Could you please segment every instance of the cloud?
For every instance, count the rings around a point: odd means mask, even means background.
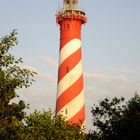
[[[37,76],[37,77],[45,82],[47,82],[56,83],[57,77],[56,79],[53,75],[42,72],[39,72]]]
[[[30,104],[30,109],[25,111],[28,113],[30,113],[34,111],[34,109],[42,110],[43,109],[48,110],[48,108],[51,108],[53,112],[55,108],[56,97],[57,89],[56,83],[57,85],[57,77],[56,77],[52,74],[42,71],[35,67],[31,66],[24,66],[24,68],[26,68],[32,71],[33,71],[37,72],[37,76],[36,74],[35,77],[36,82],[30,87],[26,89],[24,89],[24,88],[17,91],[20,97],[21,98],[16,98],[13,100],[11,101],[18,102],[20,100],[24,100],[25,102]]]
[[[114,72],[123,73],[126,75],[127,74],[139,74],[140,68],[138,67],[133,69],[131,68],[123,67],[121,68],[107,68],[106,70],[110,72]]]
[[[34,71],[38,74],[34,77],[36,77],[38,82],[38,79],[40,81],[52,83],[56,83],[57,78],[52,75],[52,74],[45,72],[43,72],[34,67],[30,66],[27,66],[25,67],[32,71]]]
[[[101,96],[97,98],[100,98],[106,94],[106,96],[112,96],[110,97],[119,96],[123,96],[127,98],[133,96],[134,92],[137,91],[139,92],[140,90],[140,74],[138,71],[130,69],[131,68],[120,68],[118,69],[108,69],[100,71],[93,72],[89,72],[84,74],[85,80],[85,87],[86,91],[92,92],[90,91],[92,90],[95,94],[97,93]],[[103,93],[104,91],[104,95]]]
[[[46,63],[54,68],[58,68],[58,65],[54,58],[51,57],[46,55],[47,56],[41,56],[41,59]]]
[[[27,109],[26,112],[29,113],[33,112],[35,109],[40,110],[44,109],[45,110],[49,110],[47,109],[51,108],[53,112],[55,108],[56,98],[56,90],[52,89],[36,87],[32,86],[32,87],[25,89],[20,90],[18,91],[18,95],[20,96],[19,98],[15,98],[15,99],[11,101],[14,102],[18,102],[19,100],[23,100],[26,102],[24,103],[29,103],[30,105],[30,109]]]

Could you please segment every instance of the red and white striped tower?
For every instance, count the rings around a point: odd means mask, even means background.
[[[85,123],[85,111],[84,94],[83,75],[82,68],[82,64],[81,43],[81,25],[85,23],[86,23],[87,19],[85,13],[81,10],[77,8],[78,0],[64,0],[64,8],[58,11],[57,15],[56,16],[57,24],[61,25],[60,26],[60,55],[59,60],[58,81],[57,99],[56,106],[56,113],[59,114],[63,115],[70,124],[76,123],[76,124],[80,125],[84,125]]]

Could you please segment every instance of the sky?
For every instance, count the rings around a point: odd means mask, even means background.
[[[79,0],[79,8],[84,9],[88,17],[88,22],[82,28],[82,43],[83,67],[85,90],[86,115],[87,129],[92,129],[92,122],[91,107],[106,97],[110,99],[115,96],[120,97],[122,96],[128,99],[133,96],[136,91],[140,95],[140,7],[140,0]],[[22,57],[24,62],[23,66],[28,68],[37,72],[38,74],[35,78],[36,82],[28,89],[22,89],[19,91],[20,98],[30,104],[30,109],[26,112],[31,112],[35,109],[42,109],[47,110],[51,108],[53,112],[55,109],[56,95],[58,62],[59,54],[59,27],[56,23],[55,15],[57,10],[62,7],[63,0],[0,0],[0,35],[3,36],[10,33],[14,29],[18,29],[18,38],[19,44],[11,51],[17,58]]]

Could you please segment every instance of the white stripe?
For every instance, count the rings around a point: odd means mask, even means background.
[[[60,52],[60,56],[59,65],[68,57],[81,47],[81,40],[79,39],[74,39],[70,41],[62,48],[62,50]]]
[[[77,114],[84,105],[84,90],[82,90],[80,94],[67,104],[57,113],[62,115],[67,118],[65,119],[68,120],[72,118],[75,114]]]
[[[57,97],[58,97],[68,88],[77,80],[79,80],[77,79],[81,76],[82,72],[82,62],[80,59],[80,62],[68,73],[60,80],[58,84],[58,88]]]

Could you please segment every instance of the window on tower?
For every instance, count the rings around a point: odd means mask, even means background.
[[[67,65],[66,70],[67,74],[69,71],[69,67]]]
[[[68,111],[66,107],[65,112],[65,114],[68,114]]]

